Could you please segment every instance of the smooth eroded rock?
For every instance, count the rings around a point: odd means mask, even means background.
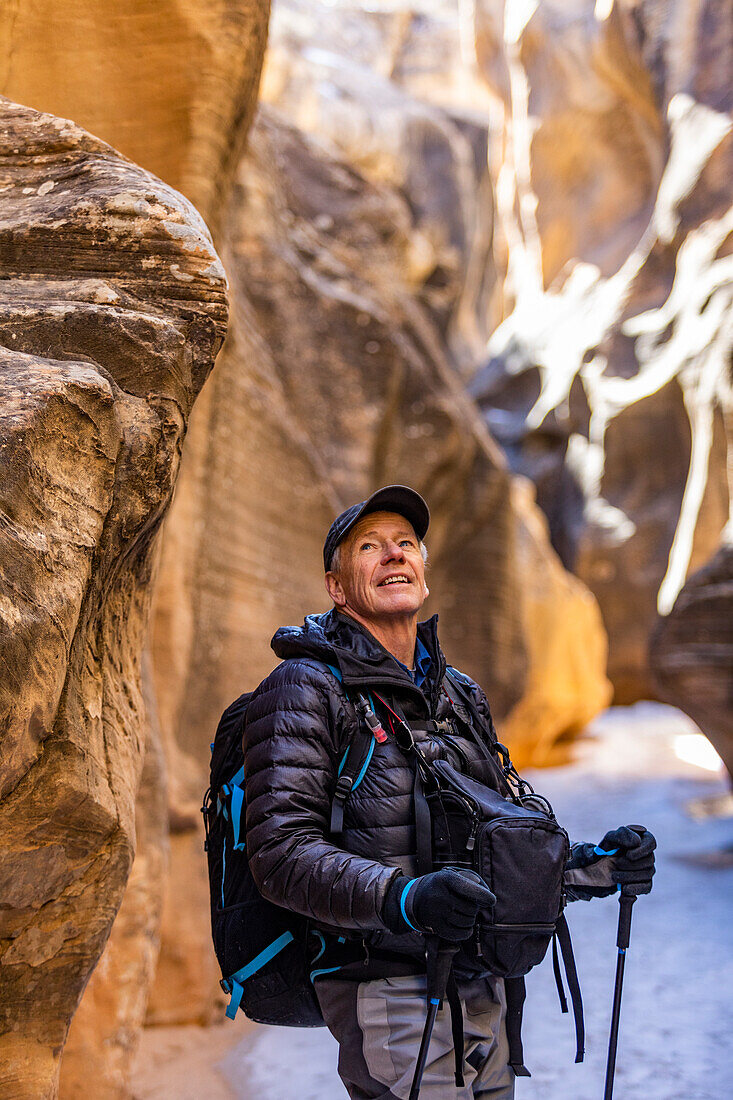
[[[135,808],[146,742],[145,710],[140,685],[140,664],[147,623],[157,533],[171,499],[189,413],[223,339],[227,314],[224,274],[206,228],[194,209],[180,195],[71,122],[2,100],[0,106],[0,346],[2,398],[0,405],[0,642],[5,673],[0,691],[3,736],[0,751],[0,1093],[26,1098],[53,1097],[68,1024],[120,906],[134,850]]]
[[[267,34],[270,0],[108,0],[103,5],[87,0],[68,0],[62,6],[52,0],[37,0],[32,4],[9,5],[0,16],[0,93],[16,101],[72,119],[184,193],[195,205],[214,227],[224,206],[254,110]]]

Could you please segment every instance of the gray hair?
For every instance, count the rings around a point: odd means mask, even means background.
[[[341,564],[340,560],[341,554],[342,542],[335,549],[332,556],[329,572],[339,573]],[[419,544],[420,552],[424,563],[427,564],[428,560],[428,551],[424,542],[420,539]]]

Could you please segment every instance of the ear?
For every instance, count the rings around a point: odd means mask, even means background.
[[[330,571],[325,574],[325,587],[333,603],[338,606],[345,606],[347,602],[347,598],[337,574]]]

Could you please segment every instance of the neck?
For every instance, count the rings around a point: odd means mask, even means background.
[[[340,606],[339,610],[356,621],[372,634],[382,646],[408,668],[412,668],[414,661],[417,630],[417,613],[407,618],[392,619],[384,621],[367,620],[346,606]]]

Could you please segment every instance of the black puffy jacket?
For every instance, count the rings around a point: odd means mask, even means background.
[[[449,699],[441,689],[446,665],[437,637],[437,616],[418,626],[418,634],[431,656],[431,672],[421,691],[404,668],[374,637],[351,618],[336,611],[307,617],[302,627],[285,627],[275,634],[271,646],[283,662],[259,685],[248,707],[244,737],[246,788],[246,841],[251,870],[260,891],[269,900],[311,918],[323,931],[360,931],[372,945],[405,952],[421,952],[421,938],[413,933],[399,937],[388,931],[382,917],[387,888],[398,874],[416,875],[416,845],[413,806],[413,766],[390,737],[384,744],[375,743],[368,767],[346,803],[344,829],[335,844],[329,835],[330,812],[339,766],[358,719],[347,692],[377,692],[385,701],[398,704],[409,723],[454,716]],[[444,758],[466,773],[496,788],[497,775],[464,726],[457,724],[453,735],[415,731],[415,738],[428,759]],[[490,708],[482,691],[469,677],[457,674],[472,693],[490,736]],[[339,667],[343,685],[325,665]]]

